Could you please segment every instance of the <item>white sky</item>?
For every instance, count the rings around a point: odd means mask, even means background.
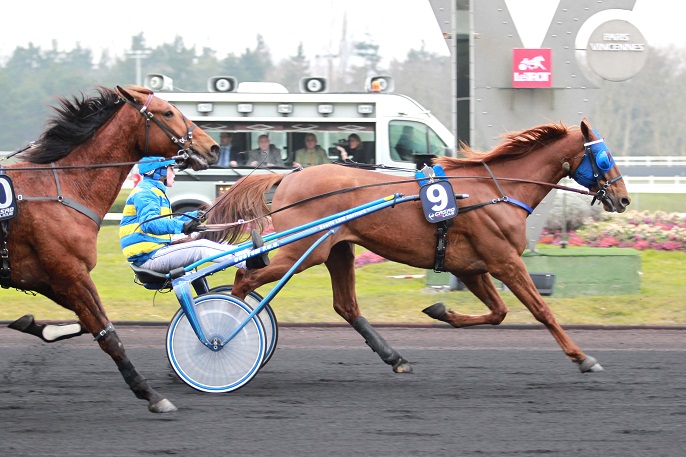
[[[6,9],[0,29],[0,61],[5,61],[17,46],[27,47],[30,42],[44,49],[51,49],[55,39],[60,50],[72,49],[76,43],[97,53],[105,47],[120,57],[130,46],[132,37],[142,31],[150,47],[172,42],[176,35],[183,37],[186,46],[209,47],[217,50],[220,59],[229,53],[241,54],[246,48],[254,48],[258,32],[263,36],[275,59],[280,59],[295,54],[298,44],[303,43],[305,52],[311,60],[337,52],[341,37],[342,17],[347,16],[348,40],[361,41],[369,34],[380,47],[380,53],[386,59],[403,59],[410,49],[417,49],[424,43],[427,50],[447,55],[448,51],[427,0],[182,0],[144,1],[138,0],[118,0],[106,3],[89,0],[26,0],[18,2],[13,1],[10,9]],[[686,2],[677,0],[637,0],[632,21],[644,35],[649,45],[660,46],[674,45],[684,47],[686,43],[683,24],[686,17]],[[539,0],[508,0],[519,2],[531,2],[531,11],[537,11],[535,5]]]

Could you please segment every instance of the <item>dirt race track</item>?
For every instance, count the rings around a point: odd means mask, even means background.
[[[164,345],[166,327],[121,326],[117,328],[132,361],[154,386],[180,409],[175,413],[159,415],[148,412],[144,401],[137,400],[127,387],[112,362],[89,337],[49,344],[0,326],[0,456],[157,456],[161,455],[292,456],[624,456],[685,456],[686,452],[686,330],[570,330],[571,337],[606,368],[603,373],[581,374],[566,358],[547,331],[511,329],[380,328],[381,333],[414,365],[414,374],[394,374],[365,344],[352,328],[281,327],[278,347],[272,359],[246,387],[229,394],[202,394],[179,382],[168,366]]]

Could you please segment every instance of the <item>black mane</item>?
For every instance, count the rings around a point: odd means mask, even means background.
[[[71,100],[66,98],[59,98],[59,107],[53,107],[57,114],[54,118],[50,119],[47,124],[48,129],[39,137],[37,146],[21,154],[22,159],[33,163],[44,164],[58,160],[66,156],[76,147],[90,139],[100,127],[106,123],[123,104],[118,94],[114,91],[102,86],[96,88],[98,96],[88,97],[82,93]]]

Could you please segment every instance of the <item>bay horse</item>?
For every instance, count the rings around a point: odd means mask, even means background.
[[[496,290],[492,277],[502,281],[509,289],[552,334],[566,355],[584,372],[601,371],[602,366],[578,347],[558,323],[534,284],[521,257],[526,245],[526,217],[562,178],[569,175],[595,193],[607,212],[624,212],[630,201],[621,175],[604,143],[584,118],[579,128],[556,124],[545,125],[506,135],[490,153],[463,148],[464,158],[443,157],[436,160],[457,192],[469,194],[469,199],[458,200],[460,210],[447,231],[444,270],[456,276],[487,306],[488,312],[482,315],[470,315],[450,310],[441,302],[422,310],[430,316],[458,328],[482,324],[498,325],[505,319],[508,309]],[[279,232],[393,194],[416,195],[420,189],[416,180],[332,164],[308,168],[286,175],[249,176],[236,183],[227,197],[218,199],[208,218],[208,224],[242,220],[264,227],[269,213],[275,231]],[[411,372],[413,367],[362,317],[355,291],[354,244],[359,245],[389,260],[424,269],[434,269],[437,249],[437,228],[425,218],[420,201],[400,204],[345,223],[306,258],[296,272],[324,263],[331,277],[334,310],[364,337],[368,345],[396,372]],[[279,248],[268,267],[257,270],[237,270],[233,294],[242,297],[263,285],[280,279],[319,236],[315,235]],[[224,231],[204,234],[208,238],[233,240],[242,236],[243,224],[230,224]],[[277,184],[270,212],[262,196]],[[606,167],[604,172],[596,173],[601,160]]]
[[[109,320],[90,274],[97,262],[96,241],[102,219],[115,201],[130,170],[143,157],[151,154],[176,158],[179,165],[201,170],[216,162],[220,147],[211,137],[191,123],[176,107],[157,97],[148,89],[137,86],[109,88],[97,86],[97,95],[60,98],[55,116],[49,120],[36,145],[18,154],[21,161],[0,169],[11,179],[17,199],[18,214],[8,221],[5,234],[8,264],[2,266],[3,287],[37,292],[77,314],[78,322],[61,326],[36,323],[32,315],[27,315],[10,324],[11,328],[38,336],[48,343],[86,333],[94,335],[99,345],[114,361],[129,387],[139,399],[147,400],[149,411],[166,412],[177,410],[173,404],[153,389],[128,358],[120,339]]]

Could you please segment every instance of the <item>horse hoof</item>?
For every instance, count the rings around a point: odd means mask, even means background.
[[[599,372],[604,371],[602,367],[597,361],[594,357],[588,356],[579,363],[579,368],[582,373],[591,372]]]
[[[34,316],[30,314],[27,314],[16,320],[8,325],[9,328],[20,331],[21,332],[25,332],[34,322]]]
[[[409,362],[403,358],[401,357],[393,366],[393,371],[396,373],[413,373],[413,369]]]
[[[156,403],[148,405],[149,412],[157,413],[165,413],[177,411],[177,409],[170,401],[164,398]]]
[[[438,302],[422,310],[422,312],[435,319],[440,320],[444,317],[448,310],[444,303]]]

